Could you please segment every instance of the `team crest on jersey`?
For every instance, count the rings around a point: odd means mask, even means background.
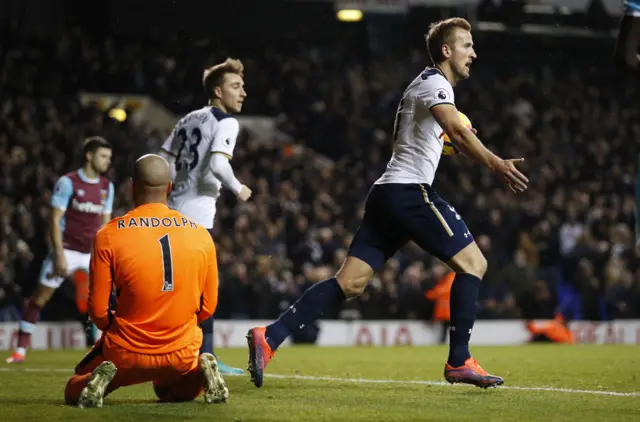
[[[100,198],[101,204],[105,204],[107,197],[108,193],[107,190],[101,189],[100,192]]]
[[[78,189],[77,192],[77,196],[82,197],[85,195],[85,191],[82,189]]]

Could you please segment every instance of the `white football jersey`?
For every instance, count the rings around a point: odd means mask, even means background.
[[[393,154],[384,173],[375,183],[379,184],[392,183],[424,183],[432,185],[442,152],[443,146],[443,130],[434,118],[430,110],[434,106],[442,104],[455,104],[452,86],[440,71],[434,68],[427,68],[411,82],[404,92],[397,111],[393,134],[394,138]]]
[[[222,184],[212,173],[210,165],[212,154],[219,153],[232,158],[239,130],[239,124],[236,119],[214,107],[208,106],[189,113],[178,122],[162,147],[164,151],[175,157],[175,175],[173,188],[168,201],[168,205],[208,229],[213,227],[215,212],[216,200],[219,195]]]

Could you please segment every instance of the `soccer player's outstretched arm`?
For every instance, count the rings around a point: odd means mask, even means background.
[[[526,190],[527,186],[528,180],[521,172],[516,169],[515,164],[524,161],[524,158],[516,159],[510,159],[504,160],[497,156],[487,149],[471,130],[467,129],[462,123],[459,116],[458,111],[453,104],[442,103],[431,107],[431,112],[438,123],[454,144],[462,153],[483,165],[492,171],[498,174],[514,193]]]
[[[114,185],[110,181],[108,195],[103,209],[102,220],[102,225],[107,224],[111,220],[113,208],[114,196],[115,192],[114,191]]]
[[[231,190],[240,200],[244,201],[248,200],[251,195],[251,190],[237,179],[230,164],[235,146],[239,130],[239,124],[237,120],[233,118],[227,118],[220,121],[213,136],[211,147],[212,156],[210,165],[211,170],[218,180],[222,182],[223,186]]]
[[[218,272],[216,251],[213,242],[210,242],[207,248],[207,268],[206,277],[202,293],[201,308],[198,314],[198,323],[204,321],[213,315],[217,307],[218,297]]]
[[[64,254],[63,240],[61,224],[69,202],[73,194],[73,184],[70,178],[66,176],[62,176],[58,180],[55,185],[51,201],[52,208],[50,233],[54,254],[54,271],[58,276],[67,277],[67,263]]]
[[[113,257],[108,235],[106,231],[103,229],[96,234],[94,241],[90,264],[90,281],[88,305],[88,309],[90,318],[97,328],[104,332],[108,327],[111,321],[111,316],[109,310],[109,304],[113,280],[112,277],[112,263]]]

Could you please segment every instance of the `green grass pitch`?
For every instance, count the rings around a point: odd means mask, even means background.
[[[72,369],[82,356],[81,351],[31,352],[26,363],[19,365],[0,364],[0,422],[35,421],[51,422],[200,421],[412,421],[640,421],[640,348],[636,346],[588,346],[528,345],[514,347],[473,347],[474,356],[489,371],[505,378],[505,385],[496,389],[484,390],[468,386],[452,386],[443,382],[443,367],[447,352],[446,347],[343,348],[290,347],[281,349],[268,368],[264,386],[257,390],[249,381],[249,377],[227,377],[231,401],[220,405],[205,405],[201,398],[192,403],[174,404],[157,404],[150,384],[119,389],[107,398],[102,409],[78,409],[64,406],[63,390]],[[221,349],[218,356],[228,364],[246,367],[246,349]]]

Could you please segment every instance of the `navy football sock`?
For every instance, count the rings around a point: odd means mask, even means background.
[[[286,338],[292,333],[298,330],[301,330],[307,325],[327,314],[331,315],[338,311],[345,299],[345,295],[336,278],[334,277],[315,284],[306,290],[300,298],[288,309],[282,314],[278,320],[266,327],[266,334],[267,342],[274,352]]]
[[[210,318],[202,322],[200,326],[203,332],[203,341],[202,345],[200,349],[200,354],[205,353],[212,353],[215,357],[214,349],[213,334],[213,330],[214,324],[213,317]]]
[[[451,319],[450,332],[450,347],[449,351],[448,362],[451,366],[456,367],[462,366],[471,355],[469,351],[469,342],[476,315],[478,291],[482,279],[470,274],[457,274],[454,279],[451,289],[450,300]]]

